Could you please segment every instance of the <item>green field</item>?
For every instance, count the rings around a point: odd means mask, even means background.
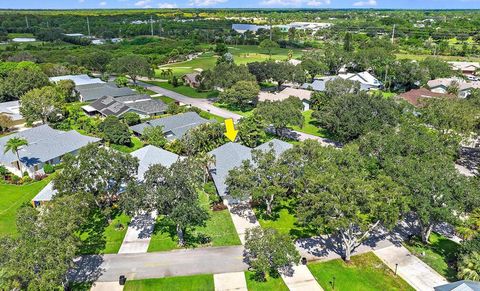
[[[218,96],[218,91],[211,91],[201,92],[191,87],[182,85],[175,87],[171,84],[167,82],[152,81],[148,81],[144,83],[147,83],[161,87],[165,89],[170,90],[188,97],[195,98],[203,98],[201,99],[210,98],[214,98]]]
[[[185,236],[187,247],[218,246],[240,245],[241,243],[238,236],[229,213],[227,209],[220,211],[212,211],[209,207],[209,201],[206,193],[200,193],[199,197],[202,205],[208,210],[210,217],[205,226],[196,228],[194,231],[188,232]],[[160,218],[159,218],[156,225],[155,230],[149,245],[148,252],[165,251],[179,248],[178,247],[177,239],[175,229],[172,225],[167,224]]]
[[[118,253],[119,250],[122,243],[128,227],[128,223],[130,222],[130,217],[118,211],[114,213],[110,223],[108,223],[107,218],[99,211],[88,220],[87,226],[86,224],[80,237],[83,243],[80,249],[80,254],[107,254]],[[121,225],[121,228],[117,227]]]
[[[172,69],[175,76],[182,76],[188,73],[199,71],[198,69],[205,70],[213,68],[215,65],[218,57],[211,52],[207,52],[195,59],[188,61],[165,65],[156,70],[156,76],[161,78],[160,73],[161,69]],[[233,56],[236,64],[246,64],[252,62],[269,60],[269,56],[267,52],[254,45],[239,45],[237,46],[229,46],[229,51]],[[286,60],[290,49],[280,48],[275,48],[272,52],[272,60]],[[302,51],[298,49],[293,49],[293,57],[298,58],[302,55]]]
[[[154,279],[134,280],[127,280],[124,290],[127,291],[139,291],[162,290],[179,290],[202,291],[214,291],[214,284],[213,275],[197,275],[193,276],[171,277]]]
[[[440,274],[450,281],[456,281],[456,276],[457,272],[455,267],[456,261],[456,253],[460,245],[452,241],[447,238],[436,233],[432,233],[429,239],[430,244],[426,245],[419,240],[415,238],[409,242],[404,243],[405,247],[411,252]]]
[[[33,198],[49,183],[53,176],[49,176],[49,177],[41,181],[26,185],[22,185],[0,184],[0,235],[11,234],[17,234],[16,217],[16,211],[25,203],[30,203]]]
[[[124,153],[130,153],[143,147],[145,145],[144,144],[138,137],[132,136],[131,139],[131,144],[127,145],[121,145],[111,144],[110,147]]]
[[[280,276],[276,278],[273,278],[269,276],[268,275],[265,281],[260,281],[255,279],[255,274],[252,272],[247,271],[246,273],[245,271],[245,276],[248,290],[257,291],[268,291],[272,290],[279,291],[287,291],[289,290]]]
[[[302,113],[304,117],[304,124],[302,128],[301,128],[297,126],[290,127],[294,130],[321,137],[326,137],[329,135],[328,134],[325,130],[320,128],[316,119],[312,117],[313,110],[307,110]]]
[[[341,259],[337,259],[325,262],[308,264],[308,267],[317,281],[322,286],[324,290],[333,290],[346,291],[353,290],[358,291],[381,290],[403,290],[415,290],[399,277],[394,275],[392,271],[373,253],[369,252],[364,254],[351,257],[351,261],[347,264]]]

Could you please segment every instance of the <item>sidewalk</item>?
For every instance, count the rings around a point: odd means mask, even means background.
[[[214,274],[214,281],[215,291],[228,291],[232,290],[243,291],[248,291],[244,272],[232,272],[230,273]]]
[[[118,254],[141,253],[146,253],[149,245],[154,228],[156,216],[158,216],[154,213],[145,213],[136,215],[131,221],[129,225],[125,236],[119,251]]]
[[[260,225],[253,211],[247,203],[241,202],[243,203],[233,204],[225,198],[224,203],[228,208],[230,212],[234,225],[243,245],[245,242],[245,236],[246,230]],[[323,290],[317,282],[307,267],[302,265],[293,266],[292,271],[294,272],[287,274],[281,274],[282,278],[289,289],[297,291],[310,291]]]
[[[427,291],[428,290],[434,290],[434,287],[448,283],[448,281],[435,271],[414,255],[409,252],[405,247],[393,245],[382,249],[374,251],[374,252],[382,261],[394,271],[397,267],[397,274],[417,290]]]

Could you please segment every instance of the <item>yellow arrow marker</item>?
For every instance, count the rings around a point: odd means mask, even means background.
[[[233,119],[226,119],[225,122],[226,131],[225,136],[230,140],[233,142],[235,141],[238,131],[239,130],[235,130]]]

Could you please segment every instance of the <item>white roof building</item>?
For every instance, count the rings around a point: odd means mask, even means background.
[[[382,86],[382,83],[371,74],[369,72],[365,71],[364,72],[356,73],[350,73],[340,74],[337,76],[345,80],[356,81],[361,83],[362,87],[369,87],[366,89],[377,89]]]
[[[82,85],[93,84],[106,83],[98,78],[92,78],[85,74],[81,74],[83,75],[68,75],[52,77],[49,78],[50,82],[57,82],[61,80],[72,80],[75,84],[77,86]]]

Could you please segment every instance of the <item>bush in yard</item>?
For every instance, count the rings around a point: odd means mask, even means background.
[[[140,117],[137,113],[133,112],[126,112],[122,117],[122,118],[126,124],[130,126],[138,124],[141,122]]]
[[[126,87],[128,84],[128,79],[124,76],[120,76],[115,79],[115,84],[119,87]]]
[[[54,172],[55,170],[53,166],[49,164],[45,164],[43,167],[43,169],[46,174],[50,174]]]
[[[272,276],[278,276],[278,269],[286,269],[299,262],[300,256],[289,236],[278,232],[277,230],[269,228],[263,229],[260,227],[256,227],[247,230],[246,234],[245,253],[244,255],[247,262],[261,280],[265,280],[266,273],[268,273]]]
[[[480,281],[480,253],[476,251],[469,254],[465,254],[460,257],[458,263],[458,272],[457,277],[462,280],[467,280]]]
[[[120,121],[117,117],[113,116],[108,116],[98,127],[99,131],[103,134],[104,139],[108,142],[115,144],[122,145],[127,145],[131,143],[130,134],[128,126],[124,123]]]

